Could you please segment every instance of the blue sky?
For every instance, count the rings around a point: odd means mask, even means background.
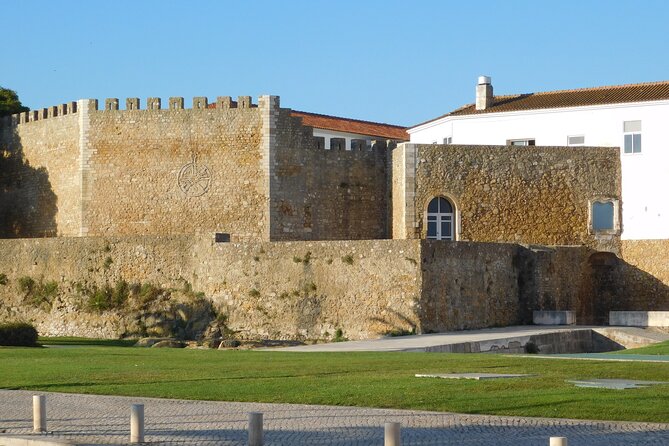
[[[128,97],[157,97],[184,96],[188,105],[192,96],[228,96],[280,94],[283,107],[328,114],[407,125],[419,123],[473,101],[476,78],[482,74],[492,76],[495,94],[516,93],[664,80],[669,80],[669,1],[514,1],[395,1],[391,0],[161,1],[138,0],[78,1],[0,0],[0,13],[5,41],[0,69],[0,85],[17,91],[25,106],[40,108],[82,98]]]

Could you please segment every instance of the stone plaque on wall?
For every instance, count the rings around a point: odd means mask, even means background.
[[[197,161],[196,156],[193,156],[190,162],[186,164],[180,169],[177,180],[178,185],[182,192],[188,197],[196,197],[201,196],[207,193],[210,187],[211,181],[211,173],[209,167],[203,164],[199,164]]]

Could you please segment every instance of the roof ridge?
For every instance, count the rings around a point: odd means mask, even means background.
[[[318,116],[326,118],[332,118],[341,120],[358,122],[368,124],[380,125],[397,128],[398,129],[406,129],[409,127],[405,126],[399,125],[373,121],[364,120],[331,115],[303,111],[299,110],[291,109],[291,112],[298,113],[315,116]]]
[[[658,81],[638,83],[623,84],[604,86],[588,87],[560,90],[554,90],[529,93],[524,93],[512,95],[506,95],[494,96],[497,97],[510,97],[526,95],[537,95],[554,94],[578,92],[589,91],[605,90],[620,89],[634,87],[664,85],[669,84],[669,80],[662,81]]]
[[[475,103],[468,103],[438,117],[414,125],[408,128],[412,129],[452,116],[476,115],[490,113],[576,107],[592,105],[631,103],[652,100],[669,100],[669,80],[658,81],[582,88],[527,93],[495,95],[493,105],[485,110],[474,110]]]

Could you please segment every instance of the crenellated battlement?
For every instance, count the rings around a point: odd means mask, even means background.
[[[134,97],[125,99],[125,108],[121,109],[121,101],[117,98],[106,98],[104,101],[104,107],[99,110],[98,100],[89,100],[89,112],[99,111],[103,112],[110,111],[149,111],[162,110],[166,111],[179,110],[200,110],[217,109],[221,110],[232,109],[243,109],[258,108],[259,105],[253,103],[251,96],[239,96],[235,102],[230,96],[221,96],[217,97],[215,102],[210,103],[208,98],[203,96],[197,96],[192,98],[191,107],[187,109],[184,97],[170,97],[164,102],[162,98],[156,97],[147,97],[144,108],[141,98]],[[259,100],[258,103],[263,102]]]
[[[185,108],[185,101],[183,97],[169,97],[167,101],[167,108],[163,108],[164,102],[159,97],[147,97],[144,109],[140,98],[125,98],[125,109],[121,109],[121,101],[117,98],[107,98],[102,102],[103,106],[100,110],[100,101],[96,99],[85,99],[15,114],[2,118],[0,124],[14,126],[69,115],[75,114],[84,106],[88,112],[142,111],[153,111],[160,110],[164,111],[185,110],[205,110],[216,109],[220,110],[257,108],[260,106],[253,103],[251,96],[239,96],[235,102],[230,96],[218,96],[215,102],[210,103],[207,97],[198,96],[192,98],[192,108]],[[268,106],[278,106],[279,101],[267,102]],[[262,99],[257,102],[262,104]]]
[[[78,110],[78,102],[71,102],[48,107],[15,114],[2,118],[2,126],[9,125],[14,126],[42,120],[52,118],[68,115],[76,114]]]

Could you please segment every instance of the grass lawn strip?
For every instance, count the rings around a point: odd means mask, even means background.
[[[46,391],[208,400],[274,402],[448,411],[463,413],[633,421],[669,422],[669,385],[630,390],[588,389],[578,388],[564,381],[570,379],[611,378],[656,381],[669,381],[669,364],[554,360],[483,354],[393,353],[319,353],[154,349],[85,346],[78,348],[0,348],[0,388]],[[532,374],[536,376],[521,379],[480,381],[462,380],[430,380],[415,378],[416,373],[468,373],[490,373]]]
[[[659,343],[650,345],[646,347],[631,349],[617,351],[612,353],[624,355],[627,354],[654,355],[669,355],[669,341]]]

